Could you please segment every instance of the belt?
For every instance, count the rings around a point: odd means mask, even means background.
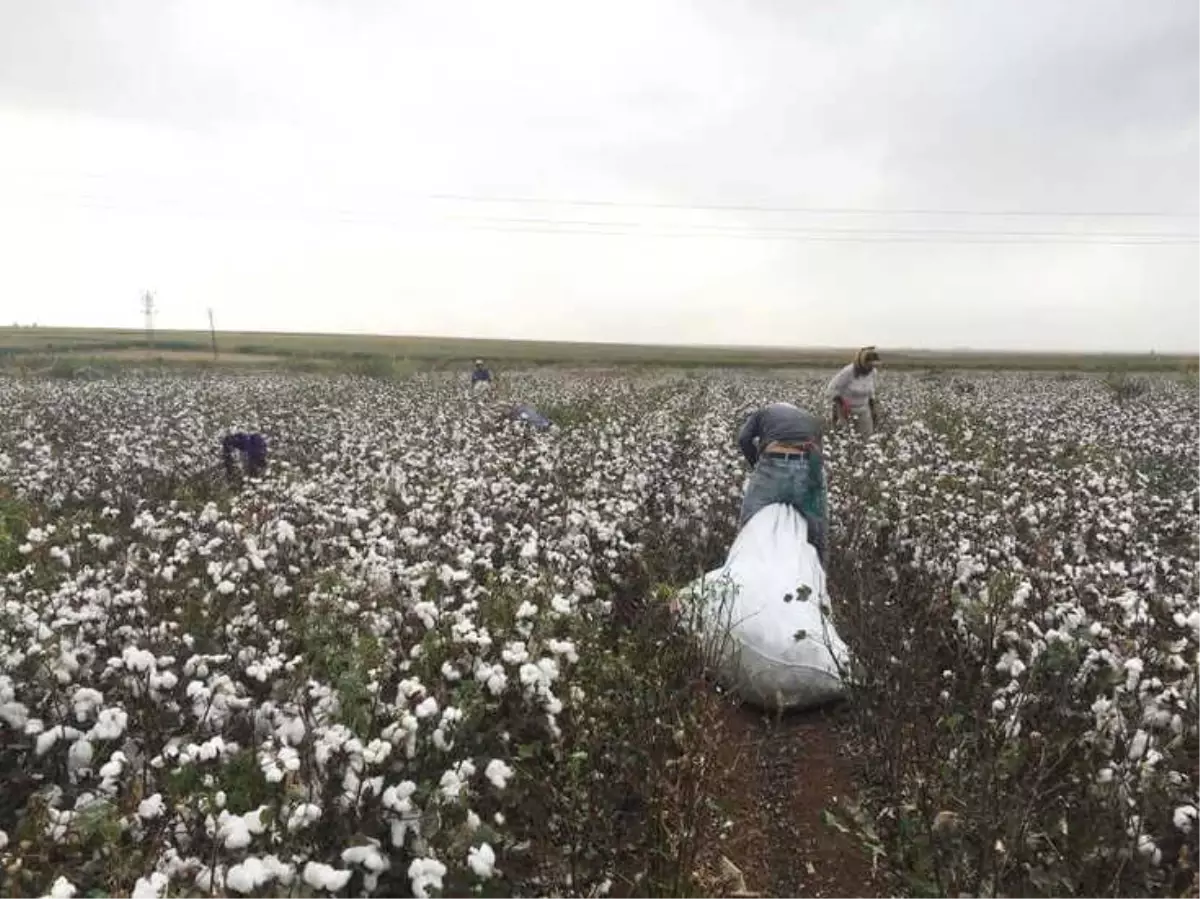
[[[784,460],[804,460],[807,456],[807,452],[789,452],[769,451],[762,454],[764,458]]]

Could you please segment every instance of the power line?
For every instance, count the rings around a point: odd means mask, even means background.
[[[391,195],[397,198],[466,203],[644,209],[687,211],[714,211],[817,215],[939,216],[948,217],[1087,218],[1153,218],[1200,219],[1200,211],[1172,212],[1157,210],[1086,211],[1082,210],[977,209],[918,207],[875,207],[800,205],[793,206],[762,203],[709,203],[639,202],[588,198],[568,199],[512,195],[508,196],[464,193],[418,193],[401,191]],[[117,180],[100,173],[84,173],[83,178],[93,181]],[[387,193],[373,188],[371,193],[375,196]]]
[[[969,244],[1043,246],[1062,245],[1107,246],[1141,246],[1152,247],[1197,245],[1197,240],[1176,239],[1168,240],[1105,239],[1095,240],[1078,239],[1032,240],[1019,238],[1009,239],[984,237],[977,239],[916,237],[804,235],[738,233],[641,231],[590,229],[573,229],[538,227],[498,227],[465,225],[464,230],[500,233],[521,233],[572,236],[735,239],[775,240],[802,242],[830,243],[958,245]]]
[[[590,199],[566,200],[535,197],[512,197],[454,194],[428,194],[423,197],[428,199],[464,202],[656,209],[804,214],[871,215],[905,215],[959,217],[977,216],[986,217],[1126,218],[1199,218],[1200,212],[1176,213],[1157,211],[1115,211],[1005,210],[977,210],[955,209],[815,206],[776,206],[761,204],[686,204],[655,202],[640,203]]]
[[[686,226],[702,234],[764,236],[774,234],[785,236],[833,235],[890,236],[908,235],[921,236],[946,236],[1083,238],[1089,240],[1094,238],[1137,239],[1160,239],[1196,243],[1198,236],[1181,233],[1160,232],[1018,231],[942,228],[915,228],[893,229],[823,227],[819,228],[755,226],[743,228],[726,225],[709,225],[701,223]],[[565,219],[498,217],[454,217],[454,220],[522,224],[552,225],[629,229],[631,234],[642,233],[643,223],[631,222]]]
[[[574,235],[680,238],[719,238],[799,241],[804,242],[907,243],[1072,244],[1126,246],[1153,246],[1196,245],[1200,240],[1196,235],[1182,232],[1131,232],[1064,230],[1011,230],[948,228],[817,227],[756,225],[741,226],[718,223],[676,223],[504,216],[452,216],[432,219],[434,224],[453,223],[464,225],[466,230]],[[315,213],[337,223],[350,224],[397,224],[395,218],[386,214],[371,214],[336,208],[325,209],[310,207],[298,210],[311,216]],[[76,205],[106,209],[129,208],[120,203],[93,196],[75,198]],[[187,205],[158,196],[152,203],[160,207],[179,207]],[[287,216],[290,210],[269,214]]]

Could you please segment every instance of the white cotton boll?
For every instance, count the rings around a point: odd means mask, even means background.
[[[397,691],[398,695],[398,699],[410,699],[425,692],[425,689],[419,680],[412,678],[404,678],[398,685]]]
[[[196,874],[194,880],[196,886],[200,892],[210,895],[213,891],[214,880],[220,879],[223,880],[223,877],[215,879],[213,870],[207,866],[203,866]]]
[[[0,829],[0,852],[7,847],[9,840],[8,836],[6,832]]]
[[[319,820],[322,814],[320,806],[310,803],[306,803],[297,806],[289,815],[286,826],[289,832],[295,832]]]
[[[166,892],[169,885],[169,879],[166,874],[159,872],[154,872],[147,878],[139,878],[131,894],[131,899],[161,899]]]
[[[562,640],[552,639],[548,641],[547,645],[551,652],[557,655],[563,655],[569,663],[573,664],[579,661],[579,657],[573,642],[569,640]]]
[[[1198,814],[1196,806],[1192,805],[1185,805],[1175,808],[1173,815],[1173,821],[1175,828],[1184,833],[1191,833],[1197,820]]]
[[[438,702],[432,697],[428,697],[419,704],[414,711],[418,719],[422,719],[430,717],[438,712]]]
[[[10,701],[0,704],[0,720],[14,730],[20,731],[25,729],[29,721],[27,707],[22,703]]]
[[[487,766],[485,770],[485,776],[493,785],[496,789],[501,790],[505,789],[509,780],[513,774],[513,770],[504,762],[498,759],[492,759]]]
[[[301,765],[301,760],[298,752],[293,748],[289,746],[283,746],[278,753],[278,762],[282,765],[284,770],[290,772],[298,771]]]
[[[235,585],[227,579],[222,579],[217,586],[217,592],[222,595],[228,595],[233,593],[236,589]]]
[[[231,816],[222,811],[222,820],[220,829],[217,837],[222,840],[225,848],[233,850],[245,848],[251,844],[251,832],[245,820],[240,816]]]
[[[454,800],[458,798],[465,785],[458,772],[454,770],[447,770],[443,774],[440,780],[439,785],[443,796],[448,800]]]
[[[519,641],[515,641],[507,644],[501,653],[501,659],[508,664],[518,665],[528,661],[530,657],[523,642]]]
[[[390,860],[380,852],[377,846],[372,844],[350,847],[342,852],[342,861],[347,864],[358,864],[374,874],[390,868]]]
[[[1140,855],[1151,860],[1153,864],[1158,864],[1161,862],[1162,854],[1153,838],[1146,834],[1139,835],[1137,843],[1137,849]]]
[[[52,899],[71,899],[77,894],[77,888],[68,880],[64,877],[60,876],[54,882],[48,895]]]
[[[262,835],[265,831],[265,826],[262,819],[262,813],[268,809],[267,805],[263,805],[258,808],[242,815],[242,818],[245,823],[248,830],[252,835]]]
[[[73,743],[68,751],[67,765],[69,771],[76,772],[90,768],[94,753],[93,745],[85,739],[80,739]]]
[[[264,863],[257,858],[251,857],[229,869],[226,875],[225,883],[228,888],[244,894],[249,894],[273,878]]]
[[[410,797],[416,792],[416,784],[411,781],[404,781],[399,784],[390,786],[384,790],[381,799],[384,807],[392,811],[403,813],[411,811],[413,807]]]
[[[417,858],[412,861],[407,872],[410,879],[413,893],[417,899],[428,899],[430,888],[441,890],[446,870],[445,865],[435,859],[427,858]]]
[[[508,679],[506,674],[501,670],[495,670],[486,678],[486,687],[493,696],[499,696],[503,694],[507,688],[508,684]]]
[[[1146,750],[1149,740],[1149,736],[1146,731],[1139,729],[1131,742],[1128,752],[1128,756],[1131,761],[1136,761],[1142,757]]]
[[[1144,669],[1144,662],[1139,658],[1133,658],[1126,661],[1124,665],[1127,675],[1125,686],[1127,690],[1132,690],[1136,687]]]
[[[322,889],[333,892],[342,889],[350,879],[352,872],[347,870],[339,870],[322,863],[311,861],[306,864],[303,873],[303,880],[310,886],[316,889]]]
[[[516,613],[517,619],[526,619],[536,617],[539,611],[537,606],[527,600],[522,602]]]
[[[1008,650],[996,665],[996,670],[1002,673],[1007,673],[1010,677],[1015,678],[1019,677],[1027,668],[1014,650]]]
[[[543,678],[542,673],[537,665],[530,663],[524,663],[519,670],[519,679],[522,684],[527,687],[533,687],[543,683]]]
[[[128,714],[121,708],[109,708],[101,711],[89,737],[94,740],[114,740],[118,738],[124,733],[128,720]]]
[[[74,693],[72,699],[73,710],[77,722],[83,723],[89,717],[92,710],[99,706],[103,703],[103,695],[95,689],[80,687]]]
[[[35,743],[35,755],[39,757],[44,755],[51,750],[62,735],[63,730],[62,726],[56,726],[39,734]]]
[[[466,826],[469,831],[473,833],[482,825],[482,819],[472,810],[468,810],[466,821]]]
[[[146,650],[139,649],[135,647],[128,647],[123,650],[122,659],[124,665],[128,670],[140,673],[144,673],[152,670],[157,666],[154,654]]]
[[[286,721],[277,728],[275,732],[278,737],[284,742],[296,746],[300,744],[303,740],[306,732],[304,721],[301,717],[297,716]]]
[[[161,816],[165,810],[165,801],[160,793],[154,793],[152,796],[140,802],[137,813],[139,817],[145,820],[152,820]]]
[[[488,843],[484,843],[477,847],[471,847],[468,852],[467,864],[473,873],[481,879],[489,879],[495,872],[495,852]]]
[[[127,760],[124,753],[117,751],[112,754],[109,761],[102,766],[99,773],[102,779],[110,781],[119,777]]]
[[[363,749],[363,758],[366,764],[371,765],[375,765],[380,764],[387,759],[393,748],[391,744],[385,741],[378,739],[374,739]]]

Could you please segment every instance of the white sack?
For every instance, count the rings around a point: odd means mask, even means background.
[[[772,503],[758,512],[742,529],[730,550],[724,566],[708,573],[684,589],[680,599],[696,605],[693,618],[712,656],[717,656],[717,681],[757,707],[791,709],[814,707],[842,697],[846,693],[835,663],[846,665],[849,653],[827,614],[830,604],[824,572],[814,548],[807,540],[807,522],[792,506]]]

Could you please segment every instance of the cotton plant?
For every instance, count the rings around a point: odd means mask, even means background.
[[[61,847],[99,807],[144,845],[145,870],[121,889],[144,896],[199,890],[261,896],[302,888],[320,894],[528,887],[504,880],[526,835],[509,825],[530,782],[522,773],[521,746],[559,746],[574,715],[586,715],[592,692],[577,674],[619,587],[655,552],[696,566],[713,562],[733,537],[742,468],[732,426],[740,407],[781,397],[821,410],[822,372],[779,378],[728,374],[693,383],[668,374],[601,379],[523,373],[516,382],[537,405],[591,409],[587,425],[547,435],[504,424],[466,404],[447,378],[426,374],[402,384],[284,375],[41,383],[0,380],[3,483],[35,512],[0,583],[0,731],[28,745],[25,760],[49,776],[44,837]],[[1046,666],[1068,657],[1072,700],[1100,757],[1093,781],[1138,816],[1128,846],[1149,865],[1165,865],[1162,846],[1195,828],[1196,776],[1171,764],[1194,741],[1197,643],[1194,487],[1141,463],[1195,467],[1195,404],[1166,384],[1131,418],[1096,413],[1108,400],[1095,378],[1070,385],[1018,374],[974,377],[972,394],[893,375],[888,402],[895,433],[863,445],[840,433],[827,438],[833,528],[854,514],[887,537],[890,567],[935,577],[953,594],[955,635],[988,684],[988,723],[1011,740],[1025,740],[1043,699],[1031,685]],[[216,446],[234,423],[268,433],[273,454],[266,478],[234,489],[221,485]],[[91,886],[46,871],[38,890],[85,893]],[[671,460],[686,426],[686,467]]]

